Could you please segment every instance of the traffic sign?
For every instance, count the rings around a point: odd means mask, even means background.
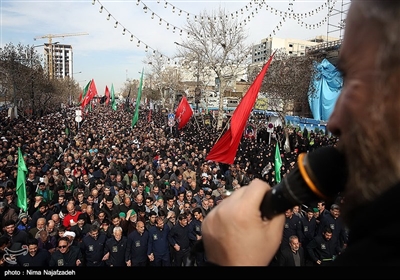
[[[173,127],[175,124],[175,120],[170,120],[172,119],[168,120],[168,126]]]
[[[267,132],[272,133],[274,131],[274,127],[273,123],[268,123],[267,128]]]
[[[169,113],[168,116],[168,126],[172,127],[174,126],[176,122],[175,121],[175,114],[171,113]]]
[[[75,121],[79,123],[80,122],[82,121],[82,117],[79,115],[75,117]]]

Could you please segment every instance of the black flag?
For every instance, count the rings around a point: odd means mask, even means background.
[[[131,87],[130,87],[128,95],[126,99],[125,106],[125,110],[128,111],[129,109],[129,99],[131,92]]]

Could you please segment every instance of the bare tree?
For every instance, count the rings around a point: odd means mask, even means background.
[[[7,88],[8,96],[12,101],[13,106],[16,106],[19,100],[28,100],[29,96],[28,94],[28,90],[31,80],[32,75],[29,70],[31,63],[29,60],[28,56],[31,52],[29,48],[20,44],[15,46],[11,43],[5,45],[0,51],[0,57],[2,72],[8,73],[1,78],[7,79],[2,82],[3,87]]]
[[[59,80],[50,81],[45,73],[41,64],[42,59],[33,46],[25,46],[20,43],[15,46],[11,42],[0,49],[0,66],[4,75],[1,76],[2,91],[4,91],[13,106],[17,106],[21,114],[35,117],[47,111],[53,111],[59,108],[61,103],[68,100],[64,97],[68,94],[70,87],[63,90],[63,82]]]
[[[150,73],[146,74],[146,78],[149,83],[151,89],[157,91],[158,93],[157,95],[154,91],[153,96],[161,98],[161,102],[164,109],[169,104],[172,112],[176,101],[176,97],[177,93],[182,94],[184,91],[181,74],[178,70],[177,66],[172,66],[168,58],[160,57],[155,57],[150,55],[143,61],[150,66]]]
[[[189,35],[187,39],[178,44],[178,56],[187,61],[197,61],[197,64],[203,69],[209,69],[210,75],[215,77],[220,99],[217,126],[217,128],[221,128],[223,123],[223,99],[224,93],[230,82],[236,78],[238,74],[244,71],[245,65],[248,61],[251,47],[246,45],[247,34],[237,18],[233,19],[230,16],[224,9],[221,8],[217,11],[213,11],[209,13],[206,10],[199,15],[197,20],[188,20],[185,29]],[[195,71],[199,69],[194,67]]]
[[[300,113],[303,116],[308,117],[310,112],[308,100],[313,91],[314,92],[311,80],[315,72],[314,65],[315,61],[316,60],[308,56],[289,56],[284,50],[280,49],[275,54],[264,80],[260,91],[267,97],[269,108],[279,113],[281,119],[284,123],[285,116],[290,112]],[[253,80],[261,68],[254,68],[249,77]]]

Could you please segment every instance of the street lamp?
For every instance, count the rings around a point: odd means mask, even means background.
[[[79,74],[83,72],[81,71],[73,73],[72,74],[71,79],[73,79],[73,75],[75,74]]]

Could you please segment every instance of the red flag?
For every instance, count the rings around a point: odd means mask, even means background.
[[[175,114],[175,118],[178,122],[178,130],[182,129],[189,121],[192,115],[193,115],[193,111],[185,96],[183,96],[176,110]]]
[[[273,53],[265,65],[252,84],[238,106],[233,113],[230,123],[230,127],[222,137],[215,144],[206,157],[206,160],[210,160],[222,163],[233,164],[236,153],[243,134],[244,129],[251,111],[255,103],[260,87],[274,55]]]
[[[110,100],[110,92],[108,88],[108,86],[106,86],[105,91],[106,100],[105,101],[106,105],[108,105]]]
[[[93,98],[93,97],[97,95],[97,91],[94,80],[93,78],[92,80],[89,87],[88,91],[81,105],[82,107],[83,108],[90,103],[90,102]]]
[[[82,90],[79,96],[79,102],[83,101],[82,100],[83,91]]]

